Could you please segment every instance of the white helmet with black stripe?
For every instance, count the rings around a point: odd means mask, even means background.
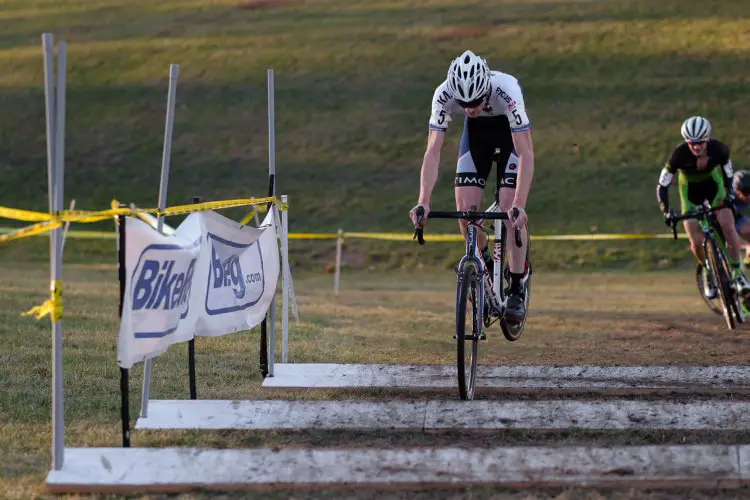
[[[467,50],[454,60],[450,66],[447,77],[448,87],[450,91],[455,99],[464,103],[470,103],[484,97],[490,88],[490,70],[485,60],[469,50]]]
[[[681,134],[686,142],[698,142],[707,140],[711,133],[711,125],[708,119],[701,116],[692,116],[684,121],[681,127]]]

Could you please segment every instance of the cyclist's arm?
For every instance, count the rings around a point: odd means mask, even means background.
[[[534,154],[532,141],[530,120],[526,111],[523,93],[517,79],[511,79],[503,83],[502,90],[507,97],[506,115],[510,125],[515,150],[519,158],[518,174],[516,182],[515,197],[512,205],[525,210],[534,172]]]
[[[447,88],[447,81],[445,81],[434,90],[432,99],[430,119],[428,125],[429,130],[426,150],[423,160],[420,177],[420,191],[418,203],[429,205],[433,189],[437,181],[438,170],[440,159],[440,153],[447,128],[452,119],[452,109],[453,99]]]
[[[534,172],[534,154],[530,128],[526,128],[525,130],[515,131],[512,134],[513,141],[516,152],[519,158],[519,166],[513,206],[523,209],[525,209],[531,185]]]
[[[431,129],[428,134],[427,146],[421,169],[419,203],[422,204],[430,204],[431,195],[437,180],[438,169],[440,160],[440,153],[443,143],[445,135],[444,131],[435,129]]]
[[[726,163],[722,167],[722,176],[725,189],[727,196],[733,194],[733,179],[734,175],[733,172],[733,168],[731,159],[728,159]]]
[[[715,151],[710,155],[715,159],[716,164],[720,165],[721,171],[721,176],[727,197],[731,197],[733,192],[733,178],[734,174],[733,169],[730,152],[730,148],[728,144],[720,142],[718,142]]]
[[[674,177],[674,170],[670,162],[667,162],[661,172],[656,191],[658,203],[663,213],[665,213],[669,210],[668,189]]]

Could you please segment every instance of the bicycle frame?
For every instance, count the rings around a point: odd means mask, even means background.
[[[478,239],[478,231],[484,220],[470,221],[467,227],[466,252],[458,264],[459,278],[462,274],[466,262],[473,262],[482,277],[481,281],[479,302],[480,306],[480,313],[483,313],[487,285],[486,278],[486,264],[479,254]],[[505,228],[504,224],[494,224],[494,234],[492,258],[494,262],[493,275],[489,282],[489,294],[495,308],[499,310],[505,305],[502,289],[502,264],[504,256],[504,242]],[[497,212],[497,203],[493,203],[485,212]]]
[[[467,262],[472,262],[476,267],[478,276],[480,277],[479,291],[479,295],[476,299],[478,303],[477,308],[478,314],[474,321],[481,322],[484,315],[485,299],[485,282],[484,278],[485,274],[485,266],[482,258],[478,257],[477,223],[471,222],[467,226],[466,252],[458,264],[458,279],[460,283],[463,278],[463,270]],[[473,335],[476,335],[480,330],[479,326],[475,323]]]
[[[702,244],[705,253],[706,250],[706,241],[709,237],[720,251],[721,249],[722,259],[729,259],[726,241],[715,213],[720,210],[729,207],[722,205],[712,208],[708,202],[704,202],[696,211],[687,213],[674,218],[674,223],[672,227],[674,238],[677,239],[676,223],[682,221],[690,219],[697,219],[703,233],[704,238]]]
[[[494,233],[492,257],[494,261],[492,283],[492,294],[498,308],[505,306],[505,298],[502,289],[502,275],[503,271],[502,266],[498,265],[504,261],[505,245],[505,226],[503,223],[497,224],[491,225],[494,229]],[[498,203],[496,202],[486,209],[486,212],[492,212],[497,211]]]

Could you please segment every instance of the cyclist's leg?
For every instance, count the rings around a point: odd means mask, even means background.
[[[717,211],[716,216],[726,243],[727,251],[731,267],[736,289],[744,296],[750,295],[750,283],[747,279],[741,266],[741,253],[742,243],[735,226],[734,216],[730,207]],[[723,174],[719,169],[715,169],[712,173],[712,177],[716,183],[717,187],[717,191],[716,195],[712,201],[711,205],[716,206],[726,200],[726,191],[724,187],[722,176]]]
[[[683,214],[696,208],[696,205],[702,203],[701,195],[703,190],[697,190],[690,185],[684,176],[680,173],[678,177],[678,190],[680,198],[681,210]],[[703,248],[703,233],[697,220],[686,220],[683,224],[689,241],[691,251],[699,263],[705,263],[706,257]]]
[[[706,258],[704,249],[702,245],[704,239],[703,232],[698,221],[694,220],[686,220],[683,224],[690,243],[690,247],[692,252],[700,264],[705,267]],[[713,277],[710,273],[706,272],[706,277],[703,284],[703,293],[706,298],[713,299],[717,296],[717,291]]]
[[[742,243],[739,235],[736,229],[734,218],[729,208],[728,208],[717,211],[716,215],[727,244],[728,253],[734,265],[736,264],[738,268],[741,258],[741,253]]]
[[[474,207],[479,209],[482,199],[483,189],[475,186],[460,186],[456,185],[454,190],[455,194],[456,208],[459,211],[467,211]],[[487,245],[487,237],[481,232],[477,235],[478,247],[481,249]],[[459,218],[459,224],[462,235],[466,238],[467,232],[468,221]]]
[[[689,185],[684,177],[680,174],[678,182],[682,213],[694,210],[697,204],[701,204],[707,195],[714,197],[713,186],[708,191],[700,185]],[[706,258],[705,252],[703,246],[704,235],[699,222],[693,219],[684,221],[683,225],[689,241],[691,251],[699,263],[705,266]],[[706,298],[711,299],[715,298],[718,293],[714,278],[710,273],[706,272],[703,293]]]
[[[718,211],[716,216],[727,244],[727,252],[732,270],[732,275],[736,289],[744,297],[750,296],[750,284],[742,268],[741,245],[741,241],[734,224],[734,217],[729,208]]]
[[[734,217],[730,209],[726,208],[718,211],[716,215],[718,221],[726,243],[729,260],[732,270],[732,275],[736,289],[744,297],[750,296],[750,282],[748,281],[741,264],[741,240],[735,227]]]
[[[514,229],[509,221],[504,221],[506,232],[506,247],[509,257],[510,279],[508,295],[506,306],[506,317],[512,320],[523,320],[526,314],[525,300],[523,282],[525,271],[525,265],[527,238],[526,228],[522,228],[522,247],[515,246]],[[509,143],[504,144],[505,148],[498,161],[499,168],[505,168],[497,174],[501,178],[498,198],[499,209],[504,212],[511,208],[515,193],[519,162],[512,145],[512,137]]]
[[[480,207],[484,188],[491,168],[491,151],[486,140],[491,123],[486,118],[478,119],[465,118],[464,127],[459,149],[455,181],[455,196],[457,211],[469,210],[473,206]],[[486,252],[487,238],[483,232],[478,233],[478,246]],[[462,235],[466,238],[468,221],[459,219],[459,225]]]
[[[745,256],[744,261],[745,266],[747,266],[750,259],[750,218],[741,214],[740,216],[735,216],[735,228],[739,235],[742,241],[741,242],[744,249]]]
[[[518,157],[512,148],[509,153],[502,155],[497,166],[504,165],[504,170],[499,174],[501,178],[499,194],[499,209],[502,211],[507,211],[511,209],[515,194],[515,190],[518,171],[519,161]],[[521,235],[522,243],[521,247],[516,247],[515,242],[505,245],[509,252],[509,265],[511,273],[522,276],[525,270],[526,247],[528,236],[525,226],[521,231]],[[504,221],[506,233],[511,239],[514,234],[514,229],[510,221]],[[510,239],[507,241],[515,241]]]
[[[742,246],[740,238],[735,227],[735,223],[733,214],[730,207],[717,211],[716,216],[726,243],[727,251],[734,276],[738,277],[742,274],[740,266],[741,258],[741,250]],[[724,174],[718,167],[712,171],[711,179],[714,181],[715,189],[715,193],[713,197],[707,197],[711,202],[711,206],[715,207],[726,200],[727,195],[722,176]]]

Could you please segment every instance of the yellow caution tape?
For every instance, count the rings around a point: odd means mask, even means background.
[[[46,222],[18,229],[4,228],[0,228],[0,243],[29,236],[39,236],[55,228],[55,224],[59,227],[62,224]],[[117,236],[114,232],[104,231],[72,230],[68,232],[68,238],[93,239],[113,239]],[[50,223],[53,227],[47,227]],[[31,231],[33,229],[33,235]]]
[[[674,237],[670,232],[666,234],[579,234],[557,235],[531,235],[532,241],[555,241],[628,240],[655,239],[670,239]],[[0,243],[29,236],[41,235],[61,225],[58,223],[44,222],[19,229],[0,228]],[[341,234],[343,239],[370,239],[400,241],[412,241],[412,235],[405,233],[382,233],[346,232]],[[96,239],[111,239],[116,237],[115,232],[70,230],[67,238]],[[327,240],[339,238],[337,233],[289,233],[289,239],[310,240]],[[425,239],[429,242],[460,242],[464,241],[460,234],[426,234]],[[678,238],[683,239],[686,235],[678,232]]]
[[[310,240],[333,239],[337,239],[339,235],[331,233],[290,233],[288,236],[289,239],[306,239]]]
[[[410,241],[414,238],[412,234],[400,233],[378,233],[356,232],[343,232],[343,238],[370,239],[400,241]],[[425,236],[426,239],[434,241],[463,241],[463,237],[459,234],[452,234],[448,235],[444,234],[431,234]]]
[[[667,233],[665,234],[589,234],[567,235],[545,235],[539,236],[531,235],[531,240],[559,240],[563,241],[588,240],[624,240],[647,239],[673,239],[674,237],[672,233]],[[687,236],[683,234],[678,234],[679,239]]]
[[[27,316],[34,315],[35,319],[39,320],[48,315],[53,323],[61,320],[63,315],[62,288],[62,281],[52,280],[50,287],[51,297],[39,306],[36,306],[25,312],[21,313],[21,316]]]
[[[23,210],[0,206],[0,217],[17,220],[31,222],[39,222],[51,220],[50,215],[47,213]]]
[[[101,231],[76,230],[78,231],[68,231],[68,238],[74,233],[74,238],[89,239],[114,239],[116,236],[115,232]]]
[[[246,225],[255,217],[255,215],[258,211],[256,207],[253,207],[249,213],[240,221],[241,224]]]
[[[143,211],[156,213],[158,215],[177,215],[199,211],[211,210],[261,204],[271,203],[280,204],[279,200],[274,197],[267,197],[263,198],[256,198],[216,201],[193,204],[182,205],[166,208],[162,213],[157,209],[148,209]]]
[[[41,222],[26,227],[11,231],[6,234],[0,235],[0,243],[23,238],[44,234],[58,227],[62,226],[62,223],[56,222]]]
[[[257,213],[263,213],[267,212],[267,208],[266,204],[261,204],[259,205],[253,205],[249,213],[244,217],[240,221],[241,224],[246,225],[254,218]],[[288,210],[288,203],[281,203],[279,208],[283,211]]]
[[[85,223],[98,222],[119,215],[133,215],[139,212],[156,214],[160,216],[178,215],[198,211],[210,210],[243,206],[258,204],[274,203],[278,205],[282,205],[277,198],[272,197],[243,199],[225,200],[175,206],[169,207],[162,211],[158,209],[143,209],[139,208],[133,209],[123,207],[119,209],[117,201],[113,200],[111,209],[99,211],[69,210],[64,210],[54,214],[15,209],[7,207],[0,207],[0,217],[17,220],[33,222],[74,222]]]
[[[649,239],[671,239],[674,237],[672,233],[656,234],[618,234],[578,234],[556,235],[531,235],[531,241],[548,240],[566,241],[587,240],[626,240]],[[413,235],[404,233],[375,233],[353,232],[344,232],[342,237],[356,239],[370,239],[400,241],[407,241],[413,239]],[[425,234],[425,241],[456,242],[460,242],[464,241],[463,235],[458,234]],[[687,237],[682,234],[678,234],[679,238]],[[291,233],[288,238],[293,239],[293,235]],[[331,235],[328,237],[335,237],[335,235]]]

